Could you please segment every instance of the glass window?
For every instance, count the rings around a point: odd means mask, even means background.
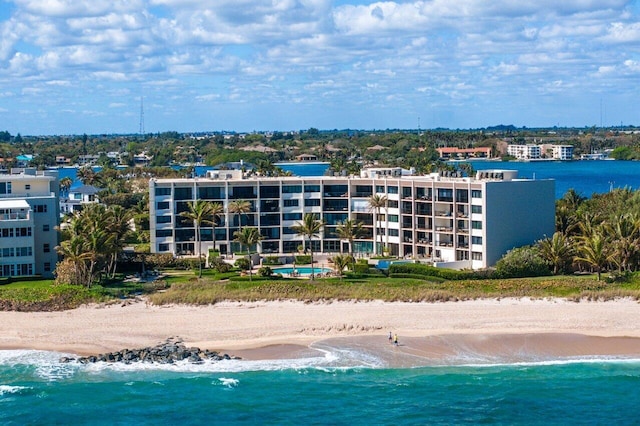
[[[483,257],[482,252],[472,252],[472,260],[483,260]]]
[[[43,227],[43,232],[49,232],[50,230],[50,225],[48,224],[44,224]]]
[[[389,236],[399,236],[399,230],[397,229],[389,229]]]
[[[320,192],[320,185],[305,185],[304,190],[305,193],[313,193]]]
[[[168,252],[169,250],[169,244],[159,244],[158,247],[158,251],[161,252]]]
[[[482,237],[476,236],[472,236],[472,244],[474,244],[478,245],[482,244]]]
[[[45,262],[44,265],[44,271],[46,272],[50,272],[51,270],[51,263],[49,262]]]
[[[188,187],[186,188],[175,188],[174,193],[174,199],[177,200],[189,200],[193,198],[192,195],[192,188]]]
[[[283,185],[282,189],[282,193],[302,193],[302,186],[300,185]]]
[[[299,200],[296,200],[287,199],[283,200],[283,206],[286,207],[295,207],[299,206]]]
[[[304,205],[307,207],[319,206],[321,205],[320,201],[322,200],[318,199],[306,199],[303,201],[305,201]]]
[[[171,223],[171,216],[157,216],[156,219],[156,223],[160,224],[163,223]]]
[[[50,244],[46,243],[43,245],[43,249],[44,253],[49,253],[50,251]]]
[[[397,223],[399,221],[399,217],[398,215],[394,215],[390,214],[388,217],[389,222]]]
[[[391,194],[398,194],[398,187],[396,186],[389,186],[387,189],[388,193]]]
[[[284,213],[283,216],[283,220],[302,220],[302,213]]]
[[[160,238],[167,237],[171,237],[172,235],[172,230],[168,229],[164,230],[156,230],[156,237]]]
[[[376,192],[379,193],[385,193],[386,191],[385,192],[385,187],[382,185],[376,185]]]
[[[472,228],[475,229],[482,229],[482,222],[480,221],[472,221]]]
[[[482,191],[480,190],[472,190],[471,193],[472,198],[482,198]]]
[[[155,195],[158,196],[170,196],[171,194],[171,188],[169,187],[156,187],[155,190]]]
[[[477,214],[481,214],[482,212],[482,206],[478,205],[472,205],[471,208],[471,212]]]
[[[456,202],[463,203],[467,203],[469,200],[469,194],[468,190],[464,189],[456,189]]]
[[[157,210],[166,210],[170,208],[170,203],[168,202],[158,202],[156,206]]]

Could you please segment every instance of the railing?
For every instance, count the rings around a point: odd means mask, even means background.
[[[0,221],[19,220],[28,220],[29,218],[28,213],[8,213],[6,214],[0,214]]]

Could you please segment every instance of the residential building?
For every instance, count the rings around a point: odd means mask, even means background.
[[[338,237],[336,232],[338,225],[349,218],[364,225],[365,234],[354,242],[352,250],[357,254],[381,253],[384,246],[391,254],[447,267],[480,269],[492,266],[510,249],[532,243],[554,232],[555,202],[555,180],[518,179],[517,171],[485,170],[470,178],[447,172],[418,176],[400,168],[364,169],[359,176],[275,177],[248,177],[236,171],[213,171],[206,178],[150,180],[150,205],[151,249],[152,253],[171,253],[175,255],[188,255],[197,253],[194,224],[179,214],[188,210],[191,201],[202,199],[222,204],[225,211],[216,226],[203,226],[200,241],[204,253],[214,245],[223,254],[241,251],[239,245],[233,241],[233,233],[242,227],[257,227],[264,238],[256,249],[263,254],[292,254],[303,244],[303,238],[291,230],[291,226],[302,220],[304,213],[313,213],[326,224],[319,238],[311,242],[315,252],[334,254],[349,251],[349,244]],[[251,207],[248,213],[237,214],[229,211],[229,204],[236,200],[247,200]],[[388,198],[387,207],[378,212],[371,210],[369,198],[376,194]]]
[[[69,190],[66,197],[62,196],[60,198],[60,211],[64,214],[77,212],[81,211],[82,207],[87,204],[94,203],[99,203],[98,193],[102,190],[101,189],[91,185],[82,185],[82,186]]]
[[[571,145],[552,145],[552,154],[553,158],[559,160],[564,161],[573,159],[573,155],[574,147]]]
[[[516,158],[520,160],[533,160],[542,158],[542,151],[539,145],[531,144],[527,144],[525,145],[508,145],[507,150],[507,154]]]
[[[492,148],[490,147],[464,148],[450,147],[442,147],[435,149],[439,152],[439,157],[444,160],[455,159],[481,158],[485,158],[487,159],[491,158],[491,154]]]
[[[37,171],[31,167],[26,169],[12,169],[10,174],[0,174],[0,277],[39,275],[51,278],[58,259],[55,248],[58,244],[59,205],[58,200],[59,183],[57,171]]]

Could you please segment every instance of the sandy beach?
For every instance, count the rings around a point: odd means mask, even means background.
[[[340,302],[307,304],[293,301],[240,303],[227,302],[205,307],[181,306],[153,306],[139,299],[118,304],[85,306],[71,311],[26,313],[18,312],[0,312],[0,349],[37,349],[82,354],[95,354],[127,348],[138,348],[154,345],[171,337],[180,337],[187,345],[223,351],[249,359],[295,358],[317,354],[324,349],[335,347],[350,347],[375,353],[393,365],[406,366],[464,361],[471,353],[476,360],[497,361],[521,361],[576,356],[607,355],[640,358],[640,304],[630,300],[603,302],[571,302],[560,299],[540,300],[521,299],[483,300],[441,303]],[[399,334],[399,346],[394,346],[388,342],[388,332]]]

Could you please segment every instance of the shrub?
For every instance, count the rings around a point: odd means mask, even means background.
[[[272,269],[268,266],[262,266],[258,271],[258,275],[262,277],[270,277],[273,273]]]
[[[167,268],[175,266],[175,260],[172,254],[167,253],[163,254],[150,254],[145,256],[144,259],[145,263],[149,268],[154,269],[160,269]]]
[[[234,265],[240,269],[244,271],[246,271],[250,269],[251,265],[251,263],[249,259],[242,257],[244,258],[239,258],[235,261]]]
[[[495,278],[517,278],[543,276],[552,274],[548,265],[540,255],[538,249],[532,246],[525,246],[523,247],[515,248],[509,251],[496,263]]]
[[[437,283],[441,283],[446,281],[444,278],[419,274],[398,273],[394,273],[389,275],[390,278],[398,278],[417,279]]]
[[[263,259],[263,264],[266,265],[280,265],[282,264],[278,256],[268,256]]]
[[[370,266],[366,263],[361,263],[359,262],[353,265],[353,272],[357,274],[369,273]]]
[[[310,264],[311,262],[311,256],[309,255],[299,255],[295,256],[295,263],[298,264]]]
[[[230,265],[220,258],[218,257],[214,257],[209,259],[209,267],[216,270],[219,273],[224,273],[228,272],[231,268],[231,265]]]
[[[470,271],[463,271],[441,268],[437,268],[429,265],[408,263],[403,263],[401,264],[391,264],[388,271],[390,276],[394,276],[397,274],[404,274],[419,275],[433,277],[438,277],[447,280],[458,280],[473,279],[477,278],[474,272]]]

